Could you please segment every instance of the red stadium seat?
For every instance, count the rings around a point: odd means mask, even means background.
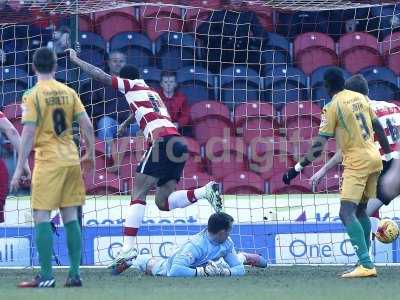
[[[311,187],[308,179],[304,176],[300,175],[293,180],[292,180],[290,185],[285,185],[287,184],[283,183],[282,179],[284,172],[280,172],[282,173],[276,173],[269,181],[269,189],[271,194],[283,194],[306,193],[310,193],[311,191]]]
[[[233,124],[230,119],[230,113],[228,107],[221,103],[216,101],[201,101],[203,102],[198,102],[191,106],[191,118],[193,125],[193,130],[194,136],[197,141],[201,145],[205,144],[210,138],[215,137],[228,137],[232,135]]]
[[[92,32],[94,31],[94,22],[91,18],[90,16],[84,15],[79,15],[79,31]]]
[[[154,41],[165,32],[182,32],[184,24],[183,20],[181,16],[181,11],[179,7],[171,6],[146,6],[140,8],[140,18],[143,31],[146,32],[150,40]]]
[[[116,11],[102,16],[96,19],[96,30],[104,39],[108,41],[116,34],[123,32],[140,32],[140,25],[138,21],[131,15],[124,12],[120,12]]]
[[[318,133],[320,122],[320,118],[321,108],[317,105],[310,101],[302,101],[300,102],[295,102],[286,104],[283,109],[282,113],[284,120],[284,126],[288,140],[312,140]]]
[[[259,2],[255,1],[246,1],[246,5],[244,6],[243,10],[253,11],[257,16],[260,23],[264,29],[264,30],[269,32],[273,32],[274,27],[273,26],[273,10],[270,8]]]
[[[111,173],[101,170],[103,171],[89,172],[84,174],[84,180],[87,194],[105,194],[109,195],[118,193],[120,189],[120,182],[117,176]]]
[[[299,68],[303,70],[305,74],[309,75],[315,70],[323,66],[338,65],[338,58],[336,54],[334,42],[332,38],[325,34],[316,32],[308,32],[298,35],[294,41],[294,50],[295,62]]]
[[[209,168],[213,177],[219,179],[224,177],[234,172],[239,171],[243,171],[247,170],[247,149],[246,145],[243,140],[244,139],[233,137],[221,139],[216,140],[212,143],[207,143],[205,150],[207,159],[209,163]]]
[[[3,112],[6,117],[12,122],[14,121],[12,120],[20,120],[22,116],[22,112],[21,105],[19,104],[12,104],[5,106]]]
[[[212,14],[212,10],[204,8],[198,7],[196,8],[187,8],[184,15],[184,22],[185,22],[184,26],[186,31],[189,32],[195,33],[197,28],[204,22],[208,20],[210,15]]]
[[[335,167],[328,171],[325,177],[321,179],[317,187],[317,191],[324,192],[338,192],[340,188],[341,177],[342,173],[341,172],[340,167]],[[319,169],[315,170],[316,171]]]
[[[260,176],[253,172],[235,172],[224,177],[222,182],[223,184],[223,190],[224,194],[264,194],[265,190],[265,184],[264,180]]]
[[[188,151],[190,155],[195,156],[200,156],[200,146],[198,142],[195,139],[187,137],[184,137],[186,145],[187,145]]]
[[[197,172],[194,174],[185,174],[185,171],[177,187],[177,190],[186,189],[192,189],[204,186],[206,184],[210,181],[212,180],[212,178],[209,174],[202,172]]]
[[[393,32],[393,33],[389,35],[384,39],[382,43],[383,53],[385,60],[387,66],[394,72],[398,75],[400,75],[400,63],[399,65],[400,57],[400,32]]]
[[[378,66],[382,65],[382,58],[380,54],[378,42],[376,37],[364,32],[356,32],[352,33],[348,33],[342,36],[339,41],[339,54],[341,62],[341,65],[351,73],[354,74],[367,67],[372,66]]]
[[[247,144],[251,144],[252,141],[260,137],[273,137],[275,132],[274,127],[274,107],[269,103],[262,103],[246,103],[240,104],[235,107],[234,114],[234,118],[236,130],[237,133],[242,133],[244,139]]]

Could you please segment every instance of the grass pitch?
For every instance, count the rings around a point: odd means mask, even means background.
[[[246,276],[238,278],[173,278],[151,277],[140,274],[134,270],[129,270],[121,276],[111,276],[106,269],[82,269],[82,276],[84,283],[84,287],[67,289],[62,286],[67,274],[66,270],[56,270],[57,285],[56,289],[19,289],[15,287],[21,280],[30,278],[34,273],[30,270],[0,270],[0,299],[37,300],[55,299],[60,300],[92,300],[118,300],[122,299],[137,300],[153,299],[157,300],[182,299],[189,300],[206,299],[241,300],[246,299],[261,300],[329,300],[388,299],[392,300],[400,299],[400,294],[396,285],[400,282],[400,267],[378,267],[378,278],[356,279],[340,279],[336,273],[343,271],[346,267],[336,267],[287,266],[283,267],[272,267],[264,270],[251,268]]]

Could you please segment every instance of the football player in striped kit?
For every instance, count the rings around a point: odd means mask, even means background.
[[[157,92],[153,91],[139,76],[138,70],[133,65],[125,65],[120,72],[120,77],[110,75],[98,68],[78,58],[74,50],[68,49],[71,61],[77,65],[85,72],[104,84],[114,87],[124,94],[133,114],[124,122],[126,126],[134,117],[150,146],[144,155],[136,170],[131,202],[127,209],[124,227],[124,241],[122,249],[109,267],[114,269],[137,255],[136,236],[145,214],[146,196],[150,189],[157,185],[155,201],[159,209],[163,211],[168,211],[178,208],[184,208],[202,199],[207,199],[216,212],[222,211],[222,204],[217,182],[212,181],[202,187],[195,189],[174,191],[180,179],[188,153],[187,148],[183,139],[178,132],[176,127],[172,122],[166,107]]]
[[[380,175],[377,190],[377,199],[369,199],[366,211],[372,222],[372,232],[376,231],[378,220],[375,216],[379,216],[378,211],[383,205],[387,205],[396,197],[387,197],[383,195],[381,181],[384,175],[388,172],[393,161],[396,161],[400,159],[400,153],[397,148],[397,142],[399,141],[400,133],[400,107],[393,103],[382,101],[375,101],[368,98],[371,107],[375,113],[385,131],[390,145],[391,151],[389,154],[384,154],[380,145],[375,136],[375,140],[378,148],[380,149],[383,166],[383,170]],[[342,156],[341,151],[337,151],[333,157],[316,173],[311,178],[311,182],[314,192],[320,180],[333,167],[342,162]],[[368,97],[368,83],[362,75],[358,74],[353,76],[346,81],[345,86],[346,89],[360,93]]]

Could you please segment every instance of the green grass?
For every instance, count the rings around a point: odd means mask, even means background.
[[[30,278],[34,273],[29,270],[0,270],[0,299],[37,300],[64,300],[97,299],[118,300],[122,299],[137,300],[153,299],[157,300],[182,299],[188,300],[205,299],[241,300],[246,299],[259,300],[333,300],[400,299],[400,295],[397,285],[400,280],[400,267],[378,267],[379,277],[363,279],[344,279],[338,278],[337,273],[343,271],[344,267],[318,267],[303,266],[287,267],[274,267],[263,270],[250,269],[246,276],[239,278],[171,278],[151,277],[139,274],[134,270],[129,270],[121,276],[112,276],[104,269],[82,269],[82,275],[85,287],[70,289],[62,288],[66,275],[66,270],[56,270],[57,285],[56,289],[17,289],[16,284],[22,280]]]

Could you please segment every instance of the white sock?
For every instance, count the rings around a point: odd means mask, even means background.
[[[384,205],[379,199],[375,198],[371,199],[369,199],[367,206],[366,212],[368,216],[372,217],[374,213],[380,208]]]
[[[172,210],[176,208],[183,208],[188,206],[196,202],[199,198],[195,197],[195,190],[181,190],[173,192],[169,195],[168,200],[169,210]]]
[[[376,233],[378,226],[380,220],[379,219],[374,217],[370,217],[371,225],[371,231],[372,233]]]
[[[145,212],[145,208],[146,202],[139,200],[132,200],[127,210],[126,218],[125,220],[123,234],[124,232],[124,244],[122,250],[127,251],[133,248],[136,248],[136,238],[138,230],[141,224],[144,217]]]
[[[196,199],[202,199],[206,198],[206,188],[204,185],[203,187],[195,189],[194,190],[194,195]]]

